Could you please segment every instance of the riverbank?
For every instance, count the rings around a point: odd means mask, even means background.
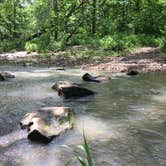
[[[91,70],[101,70],[114,73],[126,72],[130,70],[136,70],[141,73],[156,72],[166,72],[166,58],[163,58],[159,55],[162,53],[160,53],[158,48],[146,47],[142,48],[140,48],[129,54],[125,56],[111,57],[108,58],[108,62],[101,63],[95,64],[86,65],[82,68],[85,68]]]
[[[136,70],[141,73],[154,72],[166,72],[166,58],[161,57],[161,53],[159,48],[150,47],[146,47],[138,48],[130,52],[126,53],[119,53],[118,55],[108,50],[107,51],[99,50],[101,49],[90,50],[81,46],[76,46],[67,50],[49,53],[42,54],[38,54],[34,52],[28,54],[26,51],[0,54],[0,60],[1,64],[5,64],[11,63],[15,65],[21,65],[25,67],[29,66],[46,65],[49,67],[51,66],[62,67],[73,67],[80,68],[88,70],[94,70],[105,71],[113,73],[127,72],[129,70]],[[163,56],[166,57],[166,55]]]

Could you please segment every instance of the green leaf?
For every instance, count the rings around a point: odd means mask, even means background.
[[[87,166],[86,162],[85,161],[82,157],[78,156],[77,159],[80,163],[82,166]]]
[[[84,145],[87,157],[88,162],[88,166],[93,166],[92,159],[89,147],[86,139],[84,131],[83,131]]]
[[[66,166],[70,165],[72,161],[78,159],[76,157],[72,157],[70,160],[69,159],[65,165]]]
[[[82,145],[77,145],[76,148],[82,150],[86,155],[86,151],[84,146]]]

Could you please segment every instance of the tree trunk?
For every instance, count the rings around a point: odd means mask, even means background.
[[[92,3],[93,8],[92,13],[92,34],[95,34],[96,32],[96,11],[97,7],[96,6],[96,0],[93,0],[93,5]]]
[[[141,5],[141,1],[140,0],[136,0],[135,3],[135,11],[138,12],[140,11]]]
[[[13,29],[12,32],[13,30],[12,35],[13,33],[13,38],[17,37],[16,36],[16,14],[17,10],[16,12],[17,1],[15,0],[13,0],[13,15],[12,22],[13,26],[12,24]]]
[[[54,39],[57,40],[58,40],[58,21],[59,17],[58,6],[58,0],[53,0],[53,8],[55,16],[55,26]]]

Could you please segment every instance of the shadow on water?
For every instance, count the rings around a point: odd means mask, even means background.
[[[134,77],[114,76],[110,82],[101,84],[93,83],[86,83],[80,80],[81,76],[86,71],[74,69],[68,69],[64,71],[58,71],[54,68],[27,68],[1,67],[1,70],[9,70],[16,75],[16,79],[8,82],[0,82],[0,165],[43,166],[43,165],[54,166],[63,166],[72,155],[71,151],[61,145],[74,145],[82,142],[82,135],[83,127],[89,141],[95,166],[114,166],[129,165],[133,166],[144,165],[165,165],[166,161],[165,152],[166,154],[166,114],[165,110],[166,106],[166,78],[164,74],[147,74]],[[48,145],[42,145],[29,142],[26,138],[26,132],[20,130],[18,125],[19,121],[25,113],[34,111],[44,106],[69,106],[74,108],[76,118],[74,129],[56,138]],[[64,100],[58,97],[57,93],[50,88],[57,80],[69,80],[80,83],[84,86],[97,92],[96,96],[75,100]],[[79,165],[76,161],[72,164],[75,166]]]

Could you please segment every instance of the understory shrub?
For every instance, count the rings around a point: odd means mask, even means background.
[[[121,51],[135,47],[148,46],[152,46],[156,47],[159,46],[163,46],[164,42],[163,38],[161,37],[157,37],[152,35],[138,34],[134,34],[118,33],[114,33],[116,34],[112,34],[102,37],[104,38],[93,36],[85,36],[77,35],[72,38],[70,42],[70,45],[82,45],[87,46],[91,48],[101,48],[101,49],[117,51]]]
[[[1,42],[0,43],[0,53],[3,52],[12,52],[18,50],[23,50],[24,43],[25,42],[18,39],[8,40],[10,39],[5,39]]]
[[[145,35],[123,34],[116,34],[112,35],[106,36],[100,40],[100,46],[101,48],[113,50],[118,51],[123,50],[134,47],[141,46],[161,46],[163,45],[163,41],[161,37],[158,37]]]

